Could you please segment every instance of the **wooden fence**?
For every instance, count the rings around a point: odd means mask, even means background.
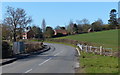
[[[77,44],[78,48],[79,46],[80,51],[84,51],[84,52],[97,54],[102,55],[108,56],[112,56],[112,48],[103,48],[103,46],[97,47],[85,45]]]

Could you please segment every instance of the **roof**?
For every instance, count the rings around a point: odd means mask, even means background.
[[[63,35],[67,35],[67,31],[66,30],[58,29],[56,30],[54,30],[56,34],[58,33],[62,33]]]

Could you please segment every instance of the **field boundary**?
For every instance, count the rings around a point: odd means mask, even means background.
[[[103,48],[103,46],[98,47],[86,45],[82,45],[78,43],[77,46],[78,46],[80,51],[84,51],[88,53],[92,53],[100,55],[109,56],[113,56],[112,48]]]

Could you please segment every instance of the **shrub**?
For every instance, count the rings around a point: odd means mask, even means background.
[[[26,49],[25,47],[25,52],[32,52],[41,50],[44,46],[43,47],[43,43],[39,42],[30,42],[28,43],[25,44]]]
[[[11,56],[12,56],[12,49],[9,43],[5,41],[2,41],[2,58],[7,58]]]

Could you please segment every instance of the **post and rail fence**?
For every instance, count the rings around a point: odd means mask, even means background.
[[[83,51],[88,53],[92,53],[100,55],[108,56],[112,56],[112,48],[103,48],[103,46],[97,47],[85,45],[77,44],[78,47],[80,51]]]

